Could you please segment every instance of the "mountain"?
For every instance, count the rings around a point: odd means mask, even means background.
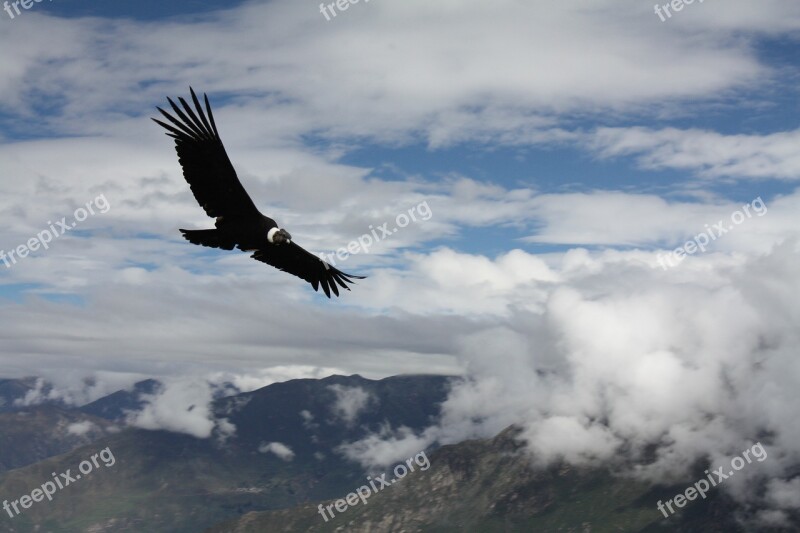
[[[446,399],[450,378],[443,376],[395,376],[376,381],[354,376],[333,376],[319,380],[301,379],[271,385],[259,390],[222,399],[215,403],[217,417],[226,417],[237,427],[236,438],[230,442],[232,450],[241,451],[257,449],[262,443],[279,442],[291,448],[299,461],[312,460],[320,454],[330,457],[334,448],[347,441],[357,440],[371,433],[378,433],[387,424],[397,427],[405,426],[414,430],[422,430],[433,422],[439,413],[439,405]],[[363,407],[348,420],[348,414],[336,409],[337,405],[356,405],[363,402]]]
[[[373,381],[357,375],[295,380],[213,400],[211,407],[217,418],[228,421],[205,440],[174,432],[124,428],[84,410],[116,420],[128,408],[140,405],[141,395],[157,389],[157,382],[143,382],[126,394],[114,394],[80,410],[44,405],[0,415],[0,458],[9,468],[37,461],[0,474],[0,494],[11,503],[53,478],[53,473],[78,473],[81,463],[103,452],[114,459],[107,465],[101,462],[90,474],[58,491],[51,502],[40,502],[12,517],[0,511],[0,532],[120,532],[219,533],[278,531],[369,531],[498,532],[503,531],[664,533],[669,532],[745,532],[735,518],[754,509],[742,509],[718,489],[665,520],[655,506],[684,490],[685,486],[654,487],[616,474],[610,465],[580,468],[562,464],[536,469],[518,438],[520,431],[512,426],[494,438],[471,440],[428,451],[414,472],[341,512],[335,508],[339,499],[368,484],[366,471],[343,454],[340,446],[402,425],[417,433],[435,421],[452,379],[444,376],[399,376]],[[320,504],[331,508],[327,522],[319,513]]]
[[[112,425],[108,421],[73,410],[53,405],[41,405],[10,412],[0,413],[0,473],[38,462],[49,457],[64,453],[86,444],[102,436]]]
[[[135,383],[132,390],[121,390],[99,399],[80,407],[81,412],[109,420],[118,421],[125,418],[126,411],[136,411],[141,409],[145,403],[142,399],[142,395],[153,394],[158,390],[161,385],[157,380],[149,379]]]
[[[543,469],[533,468],[517,437],[519,430],[511,426],[493,439],[467,441],[439,448],[428,456],[429,469],[422,471],[425,461],[414,463],[419,468],[392,484],[367,497],[365,505],[360,499],[340,513],[335,507],[336,500],[310,503],[291,509],[251,513],[207,529],[204,533],[321,532],[345,531],[349,533],[406,532],[539,532],[600,533],[608,532],[651,533],[745,533],[746,529],[734,520],[740,509],[720,491],[710,493],[708,499],[694,501],[681,512],[667,519],[656,509],[656,503],[684,490],[685,486],[653,487],[617,475],[605,468],[577,468],[563,464]],[[350,487],[348,492],[353,493],[368,482],[363,478]],[[325,510],[327,522],[318,508],[332,505],[333,517]],[[386,482],[394,477],[390,467]],[[778,531],[798,531],[793,528]]]
[[[36,391],[38,387],[42,395],[46,395],[53,387],[45,381],[35,377],[26,377],[18,379],[0,379],[0,413],[16,411],[25,406],[15,403],[21,401],[30,393]],[[42,402],[53,405],[64,405],[60,400],[46,400]]]
[[[237,517],[249,511],[286,508],[340,496],[363,478],[363,469],[337,452],[337,446],[379,431],[388,423],[420,430],[430,424],[439,412],[439,404],[447,397],[449,378],[440,376],[398,376],[376,381],[357,376],[332,376],[321,380],[305,379],[276,384],[251,392],[214,400],[213,410],[236,427],[235,435],[216,433],[207,440],[170,432],[128,428],[70,452],[7,473],[0,477],[0,494],[15,499],[69,468],[75,473],[80,463],[107,447],[114,456],[114,466],[102,467],[56,494],[52,502],[40,503],[12,518],[0,515],[0,520],[17,532],[40,531],[133,531],[194,533],[226,519]],[[280,456],[269,451],[269,443],[280,443],[293,454]]]

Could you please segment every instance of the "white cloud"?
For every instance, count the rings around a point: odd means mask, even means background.
[[[446,248],[403,255],[375,270],[337,305],[320,306],[304,282],[264,268],[244,256],[219,259],[220,271],[197,272],[187,258],[185,269],[169,265],[146,273],[147,283],[133,285],[113,278],[113,269],[87,275],[83,307],[32,298],[24,304],[0,306],[0,330],[7,339],[3,351],[20,357],[0,359],[0,375],[41,373],[61,391],[88,390],[73,402],[81,404],[129,385],[148,374],[175,376],[189,374],[218,383],[228,381],[244,392],[287,379],[358,373],[373,377],[412,372],[460,373],[462,365],[455,357],[458,338],[475,329],[472,320],[495,321],[542,310],[554,288],[595,275],[605,278],[624,272],[639,284],[651,283],[649,268],[659,269],[658,255],[673,249],[740,208],[744,202],[669,202],[656,196],[605,191],[536,196],[462,180],[446,186],[448,192],[433,220],[463,228],[473,210],[491,214],[485,224],[516,218],[538,224],[530,241],[579,245],[637,246],[641,249],[591,251],[580,248],[542,254],[513,249],[493,257]],[[711,287],[722,284],[717,272],[739,267],[751,255],[763,254],[796,232],[800,224],[800,192],[765,200],[769,213],[753,217],[715,241],[706,253],[696,253],[673,269],[663,284],[703,278]],[[49,272],[59,259],[47,255],[37,282],[84,273],[62,265]],[[155,260],[180,256],[165,243],[152,250],[136,250]],[[118,255],[120,246],[101,239],[92,243]],[[87,390],[83,378],[94,373],[94,385]],[[19,371],[20,361],[32,361],[30,367]]]
[[[336,384],[328,387],[335,394],[336,398],[335,402],[331,407],[331,411],[335,416],[349,425],[355,423],[359,416],[368,406],[372,402],[377,400],[369,393],[359,386],[351,387]]]
[[[218,384],[229,382],[240,392],[248,392],[268,386],[275,383],[298,379],[320,379],[331,375],[342,374],[343,371],[334,367],[317,367],[309,365],[280,365],[272,367],[251,370],[244,373],[238,372],[216,372],[209,375],[207,380]]]
[[[703,201],[671,201],[652,194],[637,194],[599,190],[587,193],[545,194],[534,199],[532,213],[541,223],[534,234],[526,238],[527,242],[558,244],[664,247],[673,248],[684,243],[700,233],[712,231],[715,238],[711,240],[708,250],[730,252],[734,251],[765,252],[789,235],[797,233],[792,227],[796,220],[800,222],[797,209],[800,191],[766,201],[759,196],[741,201],[714,199]],[[712,227],[720,222],[724,223],[725,234]],[[754,209],[753,205],[760,206],[759,210]]]
[[[272,453],[284,461],[292,461],[295,455],[291,448],[279,442],[269,442],[271,443],[261,444],[257,450],[261,453]]]
[[[655,482],[689,481],[690,468],[698,459],[710,467],[726,463],[760,439],[770,458],[749,466],[719,488],[740,499],[778,508],[795,508],[796,490],[789,482],[795,465],[800,461],[800,434],[794,421],[798,408],[796,350],[800,309],[794,296],[800,288],[800,275],[795,267],[800,256],[800,240],[788,239],[765,253],[745,253],[734,263],[719,254],[704,258],[701,267],[688,263],[666,273],[638,252],[583,252],[580,262],[568,256],[550,266],[560,281],[542,287],[546,292],[540,310],[512,308],[500,326],[487,320],[477,323],[473,334],[461,335],[459,357],[466,371],[465,381],[455,385],[443,408],[440,422],[420,433],[386,431],[343,446],[342,453],[365,464],[383,464],[432,442],[453,443],[467,438],[492,436],[511,424],[521,425],[533,456],[544,463],[559,459],[578,464],[610,460],[624,465],[619,470]],[[751,488],[764,480],[778,480],[763,499]],[[644,460],[655,445],[654,461]]]
[[[410,428],[402,426],[393,431],[388,425],[383,425],[378,433],[372,433],[357,441],[350,443],[344,443],[337,448],[336,452],[368,469],[378,469],[392,465],[403,459],[413,456],[426,448],[431,443],[431,439],[424,436],[416,435]]]
[[[231,423],[228,418],[219,418],[215,420],[216,424],[216,435],[217,441],[220,445],[224,445],[228,439],[235,436],[236,432],[236,428],[235,424]]]
[[[131,387],[135,382],[145,378],[142,374],[119,372],[97,371],[92,372],[88,375],[73,368],[58,370],[58,383],[42,378],[37,379],[32,389],[26,392],[24,396],[15,400],[14,405],[20,407],[32,406],[48,402],[60,402],[72,406],[82,406],[118,390]]]
[[[653,170],[668,169],[689,170],[704,178],[755,179],[772,179],[795,180],[800,179],[800,156],[796,147],[800,144],[800,130],[774,133],[763,135],[726,135],[712,131],[696,129],[682,130],[674,128],[656,129],[637,127],[627,128],[601,128],[593,136],[591,142],[601,157],[635,156],[642,167]]]
[[[800,478],[795,478],[791,480],[786,480],[774,479],[769,482],[767,488],[767,497],[771,503],[782,509],[796,509],[800,508]]]
[[[569,0],[546,5],[505,0],[490,4],[474,0],[446,4],[412,0],[401,3],[375,3],[327,25],[310,6],[286,2],[245,5],[212,13],[196,21],[143,22],[94,19],[58,19],[38,14],[14,22],[0,38],[0,44],[31,41],[25,52],[6,59],[0,72],[5,97],[0,106],[22,117],[46,98],[62,98],[47,124],[71,133],[126,132],[125,113],[150,107],[167,92],[185,89],[186,78],[211,91],[242,94],[219,116],[221,124],[239,123],[241,128],[222,128],[234,141],[315,132],[337,137],[364,136],[398,141],[420,132],[432,145],[498,136],[508,141],[524,141],[541,133],[558,140],[564,133],[553,125],[557,113],[628,109],[719,93],[754,84],[772,72],[759,62],[750,40],[733,38],[740,33],[780,35],[800,27],[798,7],[781,1],[763,2],[755,9],[745,0],[733,0],[724,6],[705,6],[682,14],[682,24],[660,24],[649,6],[620,6],[618,2]],[[144,85],[140,80],[164,80]]]
[[[25,407],[42,403],[49,400],[58,399],[51,396],[46,389],[48,388],[48,384],[43,379],[39,378],[36,381],[33,389],[27,391],[23,397],[14,400],[13,405],[17,407]]]
[[[236,427],[226,419],[216,420],[211,410],[211,403],[213,396],[213,390],[210,383],[189,378],[166,380],[158,392],[140,397],[146,403],[141,410],[127,413],[126,422],[132,426],[152,430],[163,430],[188,434],[198,438],[209,438],[215,428],[219,428],[220,436],[223,440],[232,436]]]
[[[96,425],[92,422],[88,420],[78,422],[67,425],[67,433],[78,436],[84,436],[93,431],[98,429]]]

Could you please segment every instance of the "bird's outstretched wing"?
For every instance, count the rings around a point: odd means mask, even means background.
[[[206,115],[194,91],[190,88],[191,96],[195,106],[196,114],[183,98],[179,97],[183,110],[168,97],[168,100],[178,119],[157,106],[158,110],[171,124],[156,119],[152,119],[167,130],[167,134],[175,139],[176,149],[184,176],[198,202],[209,217],[249,218],[262,216],[239,180],[221,141],[215,123],[207,95],[204,95]]]
[[[251,257],[305,280],[311,284],[316,292],[320,285],[327,297],[331,298],[331,291],[339,297],[339,291],[336,283],[343,288],[349,290],[348,283],[354,283],[353,279],[363,279],[365,277],[346,274],[292,242],[256,251]]]

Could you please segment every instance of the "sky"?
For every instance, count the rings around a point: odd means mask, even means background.
[[[211,384],[228,381],[248,390],[284,379],[355,373],[374,378],[408,372],[464,375],[444,406],[442,421],[421,436],[396,428],[354,446],[358,457],[384,457],[382,451],[494,434],[513,422],[522,425],[537,456],[581,462],[638,454],[658,442],[658,461],[638,473],[653,478],[683,471],[692,459],[730,457],[769,434],[764,520],[780,522],[786,509],[800,506],[800,486],[782,475],[800,458],[796,423],[800,366],[797,362],[800,200],[799,4],[791,0],[696,2],[662,18],[649,3],[620,0],[579,1],[373,0],[323,14],[317,1],[136,3],[54,0],[0,15],[0,210],[5,220],[0,247],[6,254],[63,220],[70,230],[0,270],[0,375],[46,377],[74,401],[88,400],[148,376],[178,384],[165,405],[212,397]],[[189,97],[189,87],[208,95],[226,149],[254,203],[312,253],[332,253],[386,225],[392,232],[335,265],[346,272],[369,276],[338,299],[328,300],[302,281],[237,253],[202,249],[183,241],[177,229],[212,227],[183,180],[171,140],[150,119],[169,97]],[[193,435],[208,435],[208,413],[201,411]],[[152,409],[147,428],[175,418]],[[744,497],[745,474],[728,489]],[[417,216],[402,228],[396,223],[413,211]]]

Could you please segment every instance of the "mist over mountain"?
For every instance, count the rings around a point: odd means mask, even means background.
[[[532,456],[524,428],[512,425],[490,439],[467,440],[450,445],[425,445],[425,431],[440,424],[445,402],[465,381],[447,376],[403,375],[378,380],[336,375],[321,379],[296,379],[212,400],[209,409],[218,424],[205,439],[183,432],[141,429],[127,424],[148,408],[165,385],[149,379],[83,406],[65,407],[43,404],[0,415],[0,433],[3,439],[0,496],[24,495],[51,478],[51,472],[77,471],[80,463],[106,447],[114,456],[113,466],[101,467],[56,494],[53,500],[4,521],[13,531],[59,530],[186,532],[205,530],[209,533],[277,531],[442,531],[525,531],[748,532],[760,508],[742,505],[722,486],[666,519],[655,506],[673,497],[701,476],[706,464],[697,463],[683,480],[655,483],[636,478],[628,464],[608,460],[578,467],[567,461],[543,462]],[[407,462],[417,468],[340,513],[335,503],[384,474],[393,479],[396,466]],[[795,525],[777,525],[762,531],[788,533]],[[321,515],[319,506],[331,506],[332,514]]]
[[[399,376],[373,381],[356,375],[289,381],[213,400],[208,408],[221,423],[205,438],[170,431],[137,429],[123,422],[143,420],[130,407],[138,404],[140,413],[148,411],[161,386],[154,381],[139,382],[130,391],[119,391],[85,406],[65,410],[78,421],[97,421],[96,430],[68,449],[50,442],[39,462],[25,466],[18,461],[17,468],[0,478],[0,494],[24,494],[48,479],[50,472],[76,471],[76,465],[106,446],[113,452],[116,464],[59,493],[53,501],[10,519],[17,531],[32,531],[37,527],[93,527],[95,531],[112,531],[123,526],[150,531],[196,531],[248,511],[291,507],[305,502],[335,497],[362,477],[365,470],[345,453],[349,443],[380,432],[390,420],[417,433],[434,421],[448,393],[450,378],[443,376]],[[30,431],[19,438],[54,438],[57,432],[32,424],[18,429]],[[104,414],[108,420],[89,415],[86,411]]]
[[[123,420],[129,412],[135,412],[141,410],[147,401],[142,397],[156,393],[161,385],[157,380],[151,379],[136,382],[131,390],[120,390],[106,396],[84,405],[79,408],[81,412],[113,421]]]
[[[63,400],[56,398],[48,398],[48,394],[52,391],[52,385],[48,383],[40,378],[31,377],[16,379],[0,379],[0,413],[19,410],[30,404],[39,404],[46,403],[54,405],[63,405]],[[39,397],[43,394],[44,398]]]

